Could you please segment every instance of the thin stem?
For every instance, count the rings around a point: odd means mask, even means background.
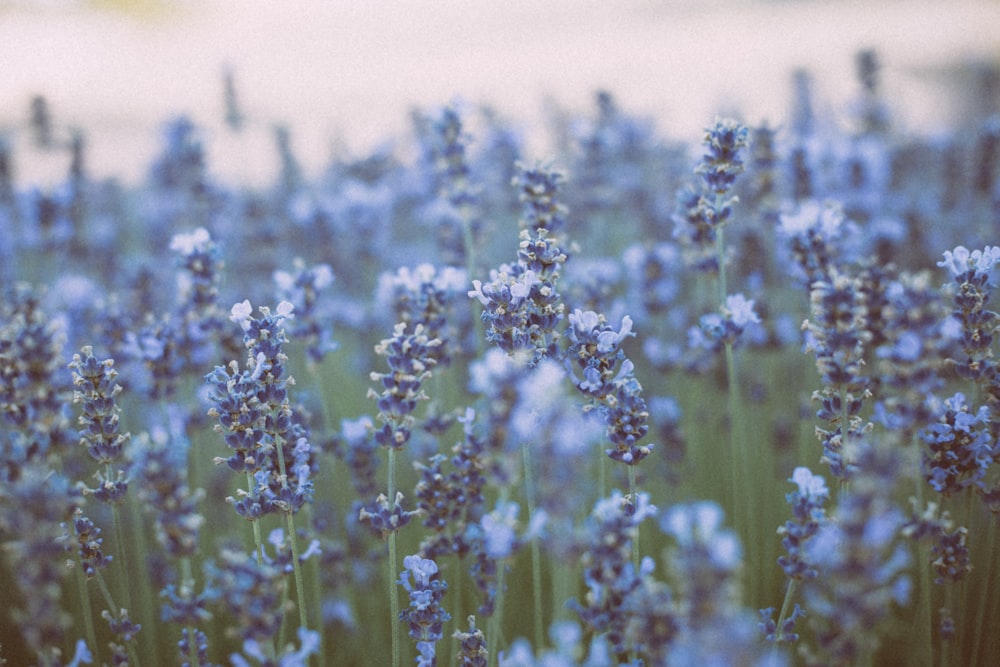
[[[118,504],[111,504],[112,515],[120,566],[121,574],[123,585],[121,586],[125,606],[130,612],[135,613],[131,600],[131,579],[129,575],[129,566],[124,536],[124,531],[122,527],[120,507]]]
[[[293,512],[290,508],[285,511],[286,522],[292,555],[293,574],[296,588],[297,604],[299,616],[300,628],[308,629],[307,618],[307,604],[299,557],[299,551],[297,541],[297,534]],[[283,488],[288,489],[287,472],[283,450],[283,443],[281,437],[276,437],[276,451]]]
[[[105,580],[99,569],[95,571],[95,578],[97,581],[108,608],[108,612],[114,616],[121,618],[121,613],[120,609],[115,603]],[[136,642],[134,638],[127,642],[125,647],[129,655],[130,662],[129,664],[135,667],[141,667],[139,661],[138,655],[135,649]]]
[[[536,535],[531,541],[532,575],[534,614],[534,638],[536,651],[540,650],[544,643],[544,622],[542,598],[542,582],[540,545]],[[535,492],[529,446],[526,442],[522,442],[522,454],[524,470],[525,494],[528,511],[529,526],[533,524],[535,509]]]
[[[933,664],[933,639],[934,635],[932,613],[932,593],[929,568],[929,556],[928,547],[924,544],[917,545],[919,576],[919,585],[915,623],[915,635],[923,638],[923,646],[920,652],[923,660],[929,665]],[[915,493],[918,511],[923,511],[925,505],[923,477],[919,452],[914,452],[913,461],[915,465]],[[911,445],[911,453],[917,445]]]
[[[974,636],[973,651],[969,665],[979,664],[978,660],[982,643],[992,639],[984,634],[984,623],[987,613],[986,607],[988,599],[993,596],[987,595],[986,589],[980,588],[977,613],[975,615],[975,627],[972,637]],[[985,527],[986,531],[986,548],[981,552],[987,555],[987,561],[984,574],[984,581],[992,583],[996,550],[996,520],[988,520]],[[982,512],[981,507],[973,501],[967,521],[972,524],[973,514],[981,516]],[[965,492],[971,496],[974,490],[970,487]],[[976,521],[981,525],[977,527],[982,528],[982,521]],[[993,519],[992,515],[988,515],[989,519]]]
[[[633,506],[638,507],[637,490],[636,473],[634,465],[627,465],[630,498]],[[639,525],[637,525],[634,539],[632,545],[632,558],[635,574],[637,577],[640,570]]]
[[[388,535],[388,552],[390,615],[392,656],[392,667],[400,667],[400,652],[399,603],[396,587],[397,552],[396,537],[396,531],[392,530]],[[391,508],[395,500],[395,451],[394,447],[389,447],[387,468],[388,482],[388,500]]]
[[[493,614],[490,618],[487,633],[487,645],[489,649],[488,667],[496,667],[502,629],[502,624],[504,589],[504,582],[506,566],[503,561],[498,561],[497,566],[498,570],[497,575],[497,589]]]
[[[77,577],[83,617],[83,621],[89,647],[92,652],[96,653],[98,649],[91,602],[86,576],[81,565],[75,568],[77,572]]]
[[[786,591],[778,618],[775,630],[775,636],[772,646],[772,656],[776,658],[780,642],[784,639],[783,626],[792,607],[792,603],[798,586],[798,580],[789,578]]]
[[[258,566],[263,566],[263,551],[260,524],[258,519],[251,519],[252,530],[253,534],[255,548],[256,560]],[[252,497],[255,492],[255,481],[253,476],[250,471],[246,471],[248,490]]]

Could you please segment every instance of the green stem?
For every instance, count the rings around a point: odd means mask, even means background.
[[[541,559],[540,544],[536,535],[531,541],[532,577],[534,615],[533,619],[535,650],[539,651],[544,645],[544,631],[545,625],[543,613]],[[522,454],[524,470],[525,492],[529,526],[533,524],[536,503],[530,452],[526,442],[522,442]]]
[[[258,519],[252,519],[251,522],[254,541],[257,566],[263,566],[263,550],[260,524]],[[252,496],[255,492],[255,481],[253,476],[250,471],[246,471],[248,490]]]
[[[293,512],[290,508],[285,511],[286,523],[292,556],[293,574],[295,583],[300,627],[304,629],[308,629],[307,618],[307,602],[299,558],[299,551],[297,541],[297,534]],[[288,481],[287,470],[283,450],[283,442],[281,437],[275,437],[277,457],[283,488],[288,489]]]
[[[101,591],[106,603],[108,613],[121,619],[121,610],[115,603],[105,580],[99,569],[95,571],[95,578]],[[133,637],[132,641],[127,642],[125,647],[128,653],[131,665],[135,667],[140,667],[139,659],[135,647],[136,642]]]
[[[792,603],[798,586],[798,580],[789,578],[786,591],[778,618],[775,630],[775,637],[772,646],[772,656],[776,659],[779,646],[784,639],[783,632],[783,625],[787,619],[792,607]]]
[[[932,612],[932,593],[929,566],[929,551],[927,546],[919,543],[917,547],[919,575],[918,584],[917,612],[914,621],[915,627],[914,635],[922,638],[921,660],[928,665],[933,665],[933,638],[934,634]],[[924,486],[919,451],[916,444],[911,444],[910,451],[914,463],[915,471],[915,494],[917,501],[917,511],[921,512],[925,509]]]
[[[81,564],[75,568],[77,576],[85,632],[90,650],[96,654],[98,650],[91,601],[87,584],[87,580]]]
[[[493,614],[489,620],[487,635],[487,645],[489,650],[488,667],[496,667],[500,644],[501,640],[504,591],[504,584],[506,565],[504,561],[497,562],[497,589]]]
[[[982,507],[973,501],[968,518],[968,524],[972,524],[974,514],[980,529],[985,528],[986,534],[986,548],[981,551],[987,558],[985,570],[983,577],[984,582],[992,582],[996,555],[996,522],[991,514],[987,514],[986,526],[981,526],[984,522],[979,520],[983,513]],[[973,635],[973,651],[969,665],[979,664],[978,660],[981,647],[984,641],[989,642],[993,640],[984,628],[984,623],[987,613],[987,602],[993,597],[987,594],[987,589],[980,586],[977,612],[975,616],[975,629]],[[971,496],[973,492],[973,488],[968,488],[965,492]]]
[[[120,506],[117,504],[111,504],[112,514],[120,569],[119,575],[123,584],[121,587],[126,610],[134,614],[136,610],[132,607],[131,594],[130,589],[132,580],[129,574],[130,570],[124,536],[124,531],[122,527]]]
[[[636,473],[634,465],[627,465],[630,498],[634,506],[638,507],[637,490]],[[632,558],[635,576],[638,576],[640,569],[640,549],[639,526],[637,525],[634,539],[632,545]]]
[[[388,535],[388,552],[390,616],[391,634],[392,667],[401,667],[400,656],[399,602],[396,582],[397,556],[396,531],[392,530]],[[389,446],[388,453],[387,473],[388,479],[388,501],[391,507],[395,500],[395,448]]]

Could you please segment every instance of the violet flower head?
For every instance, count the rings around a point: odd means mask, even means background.
[[[376,441],[382,446],[400,449],[409,441],[414,420],[413,413],[419,401],[428,398],[421,388],[424,381],[431,376],[431,370],[436,364],[435,349],[441,345],[441,339],[428,337],[422,324],[417,324],[411,333],[406,333],[407,325],[399,322],[394,328],[393,337],[383,340],[374,348],[377,354],[386,358],[390,371],[386,373],[371,372],[370,379],[382,385],[381,393],[369,388],[368,397],[375,399],[379,410],[378,419],[383,422],[382,428],[376,431]]]
[[[321,363],[326,354],[337,348],[337,343],[333,339],[333,313],[325,306],[321,298],[322,294],[334,281],[333,271],[324,263],[308,268],[303,260],[296,258],[293,262],[293,271],[274,271],[273,278],[280,302],[287,302],[292,306],[296,315],[294,321],[288,324],[287,329],[292,338],[300,339],[305,342],[309,362],[313,364]]]
[[[433,667],[436,663],[436,643],[443,637],[443,624],[452,618],[441,606],[441,601],[447,589],[447,585],[440,577],[436,562],[416,555],[409,555],[404,558],[403,562],[405,570],[401,573],[398,582],[409,594],[410,602],[408,608],[400,612],[399,620],[408,624],[410,637],[416,641],[419,655],[417,662],[420,667]]]
[[[818,571],[808,560],[805,553],[805,548],[808,542],[816,533],[825,520],[824,504],[829,496],[829,492],[822,477],[813,474],[807,467],[797,467],[789,481],[797,485],[797,490],[786,494],[786,501],[791,507],[793,517],[777,530],[782,537],[782,545],[786,550],[786,554],[779,557],[778,562],[787,577],[797,580],[815,577]]]
[[[648,494],[640,493],[637,498],[624,497],[617,489],[610,497],[599,500],[595,505],[587,522],[588,546],[581,556],[587,592],[582,602],[574,600],[569,604],[579,615],[582,623],[596,633],[605,633],[613,651],[617,654],[627,653],[626,636],[629,615],[624,603],[628,596],[640,587],[653,568],[653,561],[648,558],[644,559],[637,572],[632,560],[632,550],[641,522],[657,513],[657,508],[649,503]]]

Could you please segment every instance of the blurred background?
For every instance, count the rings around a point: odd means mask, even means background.
[[[624,110],[653,119],[660,133],[694,140],[717,113],[737,114],[746,123],[779,126],[788,117],[796,68],[811,73],[817,110],[844,123],[858,86],[853,56],[861,49],[873,48],[879,56],[883,89],[900,128],[926,135],[996,110],[1000,78],[1000,2],[980,0],[617,0],[552,0],[368,2],[345,0],[271,2],[126,0],[0,0],[0,137],[14,146],[16,181],[41,185],[64,177],[69,156],[58,148],[74,129],[85,133],[90,174],[130,181],[141,179],[162,141],[160,130],[168,119],[187,114],[202,131],[212,172],[223,179],[251,184],[272,181],[277,171],[274,126],[289,127],[292,148],[307,170],[319,170],[334,153],[359,152],[409,131],[411,110],[453,103],[487,104],[531,138],[542,136],[554,108],[575,111],[590,108],[596,89],[612,91]],[[39,150],[31,140],[31,115],[45,114],[55,131],[48,150]],[[545,144],[533,148],[544,158]]]

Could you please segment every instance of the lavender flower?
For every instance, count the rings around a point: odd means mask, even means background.
[[[575,361],[583,373],[583,379],[574,380],[579,390],[593,399],[592,407],[598,410],[607,426],[607,434],[614,447],[606,450],[607,455],[614,460],[630,465],[635,465],[649,455],[653,445],[638,443],[648,432],[648,413],[640,384],[634,376],[634,364],[625,355],[620,345],[632,334],[632,319],[625,315],[617,331],[606,324],[603,316],[593,312],[576,310],[569,318],[567,362]]]
[[[797,489],[786,495],[786,500],[792,509],[793,518],[778,529],[778,534],[782,536],[782,545],[788,554],[779,557],[778,562],[788,578],[800,581],[817,576],[817,570],[808,560],[806,552],[807,545],[826,520],[824,506],[829,494],[823,478],[813,474],[806,467],[797,467],[788,481],[797,484]]]
[[[122,461],[125,447],[131,436],[119,432],[119,409],[116,399],[122,389],[115,381],[117,375],[112,358],[98,362],[90,346],[84,346],[79,354],[75,354],[69,368],[73,369],[74,403],[84,405],[77,422],[85,428],[80,430],[80,443],[85,447],[92,458],[106,468],[96,473],[99,484],[96,489],[87,489],[100,501],[115,504],[123,503],[128,487],[128,481],[121,470],[112,478],[113,465]]]
[[[60,375],[62,345],[65,339],[65,331],[43,311],[40,292],[23,282],[5,289],[3,303],[0,310],[0,411],[6,424],[12,428],[10,457],[5,454],[9,477],[17,478],[19,466],[24,462],[65,454],[75,440],[62,409],[68,384]]]
[[[959,361],[957,368],[962,375],[987,389],[988,396],[997,395],[998,374],[996,362],[992,358],[991,346],[994,334],[1000,327],[1000,315],[986,308],[992,286],[990,278],[993,267],[1000,259],[1000,246],[987,246],[983,249],[970,251],[961,245],[950,251],[945,251],[943,260],[937,264],[950,270],[956,289],[954,295],[955,309],[952,314],[961,324],[962,337],[961,344],[967,358]],[[996,399],[991,399],[991,403],[997,403]]]
[[[948,497],[969,487],[983,488],[983,481],[989,468],[994,462],[996,446],[990,429],[992,422],[990,412],[984,405],[972,413],[963,393],[958,393],[943,402],[936,422],[921,430],[920,437],[927,444],[923,464],[926,481],[939,493]]]
[[[6,480],[0,487],[0,529],[7,553],[7,563],[20,594],[10,598],[11,618],[21,632],[21,636],[28,650],[37,655],[40,664],[53,664],[72,624],[72,619],[61,605],[61,586],[66,569],[64,543],[67,533],[65,526],[75,520],[75,511],[81,501],[78,491],[70,485],[65,477],[36,465],[22,467],[16,479]],[[103,563],[94,550],[88,549],[92,564]]]
[[[449,614],[441,608],[441,601],[448,585],[439,577],[437,564],[433,560],[423,558],[417,555],[411,555],[404,558],[403,562],[405,570],[401,573],[398,583],[409,593],[410,603],[409,608],[400,612],[400,620],[408,624],[410,637],[417,641],[419,655],[417,662],[419,667],[433,667],[437,664],[435,646],[443,635],[443,624],[451,618]]]
[[[672,506],[660,519],[660,528],[673,538],[675,543],[668,553],[669,574],[675,600],[674,615],[677,631],[669,646],[661,649],[666,651],[666,664],[691,664],[720,665],[743,663],[760,665],[768,664],[759,642],[755,618],[741,605],[739,576],[743,563],[742,547],[735,533],[723,527],[723,511],[715,502],[702,502]]]
[[[378,419],[383,422],[383,427],[376,431],[376,440],[380,445],[399,450],[409,441],[414,420],[413,413],[418,402],[427,398],[420,385],[430,376],[435,363],[434,350],[442,344],[439,338],[429,338],[421,324],[416,325],[412,333],[406,334],[406,323],[400,323],[395,326],[392,338],[384,339],[375,349],[377,354],[385,357],[390,369],[388,373],[370,373],[371,380],[382,385],[382,393],[369,389],[368,397],[376,399],[379,410]]]
[[[521,230],[517,263],[491,271],[489,284],[473,279],[473,289],[468,292],[469,297],[478,299],[483,306],[482,320],[487,323],[486,338],[509,354],[524,352],[532,355],[532,365],[544,357],[556,357],[558,334],[556,327],[563,318],[564,310],[557,287],[561,267],[568,258],[559,245],[559,236],[543,224],[560,225],[561,207],[554,195],[562,178],[558,172],[542,169],[530,171],[520,167],[520,176],[515,179],[515,185],[523,183],[523,199],[526,203],[526,217],[521,221],[526,228]]]
[[[291,303],[297,316],[289,324],[289,332],[294,339],[299,339],[305,342],[309,362],[314,365],[321,363],[325,355],[337,348],[337,344],[332,337],[332,313],[325,310],[320,302],[320,293],[332,284],[335,279],[329,265],[321,264],[308,268],[300,257],[293,261],[293,272],[277,271],[273,272],[273,280],[277,289],[279,301]]]
[[[701,187],[687,186],[678,197],[678,212],[674,215],[675,228],[674,235],[686,251],[689,265],[713,271],[719,270],[718,261],[725,258],[712,257],[716,252],[715,246],[717,235],[730,221],[733,206],[739,200],[732,192],[736,178],[744,169],[741,152],[748,144],[748,129],[733,119],[717,119],[714,125],[707,129],[703,142],[707,149],[695,171],[701,178]]]
[[[411,269],[403,267],[392,273],[384,273],[380,276],[376,299],[381,309],[393,312],[397,321],[412,326],[421,323],[430,339],[439,339],[443,342],[433,350],[436,365],[448,365],[461,333],[454,323],[456,297],[468,288],[465,270],[448,267],[439,270],[427,262]]]
[[[908,549],[898,541],[904,526],[905,515],[892,503],[891,495],[900,474],[898,453],[885,443],[861,441],[856,453],[857,473],[852,477],[849,491],[840,495],[836,509],[836,521],[825,522],[805,546],[805,557],[818,571],[818,576],[804,581],[803,590],[807,608],[809,625],[816,634],[817,652],[812,661],[828,665],[853,665],[868,660],[879,644],[876,628],[888,615],[891,603],[905,604],[909,597],[910,581],[906,571],[910,564]]]
[[[817,429],[817,435],[823,446],[823,460],[829,464],[833,475],[843,481],[851,478],[853,467],[853,445],[868,428],[859,415],[864,399],[869,396],[867,378],[861,374],[865,345],[870,337],[866,324],[868,315],[862,289],[858,280],[833,270],[828,280],[814,283],[811,296],[814,320],[802,324],[811,336],[809,344],[813,351],[824,388],[813,395],[822,405],[816,416],[830,426]]]
[[[595,505],[588,521],[589,543],[581,558],[587,592],[583,602],[571,601],[570,606],[577,611],[582,622],[596,633],[605,633],[614,654],[623,655],[630,649],[625,643],[629,616],[624,605],[627,597],[641,585],[642,580],[651,572],[653,565],[650,559],[645,559],[637,572],[632,560],[632,546],[638,535],[638,527],[642,521],[656,513],[656,507],[650,504],[648,494],[640,494],[635,498],[628,498],[615,491],[611,497],[600,500]]]
[[[218,295],[222,266],[221,251],[203,226],[187,234],[177,234],[171,240],[169,248],[178,254],[181,271],[178,275],[178,297],[179,311],[176,317],[177,339],[175,344],[186,369],[200,370],[215,358],[217,341],[224,328],[218,305]]]
[[[313,473],[312,449],[303,428],[295,420],[286,389],[292,379],[285,375],[286,356],[282,349],[287,340],[283,322],[292,318],[293,305],[287,302],[280,303],[273,314],[268,307],[260,307],[260,318],[254,318],[249,300],[233,305],[230,318],[243,329],[248,356],[244,371],[234,360],[228,367],[218,366],[205,378],[211,388],[210,398],[215,405],[208,413],[219,420],[215,430],[225,433],[226,444],[235,451],[228,459],[216,458],[215,463],[226,463],[232,470],[247,473],[251,488],[238,490],[238,498],[227,498],[237,513],[252,521],[269,512],[278,511],[294,514],[312,498],[313,487],[309,476]]]
[[[468,631],[456,630],[452,637],[460,642],[457,657],[459,667],[487,667],[488,654],[485,637],[482,631],[476,627],[475,616],[471,615],[467,619],[469,626]]]

